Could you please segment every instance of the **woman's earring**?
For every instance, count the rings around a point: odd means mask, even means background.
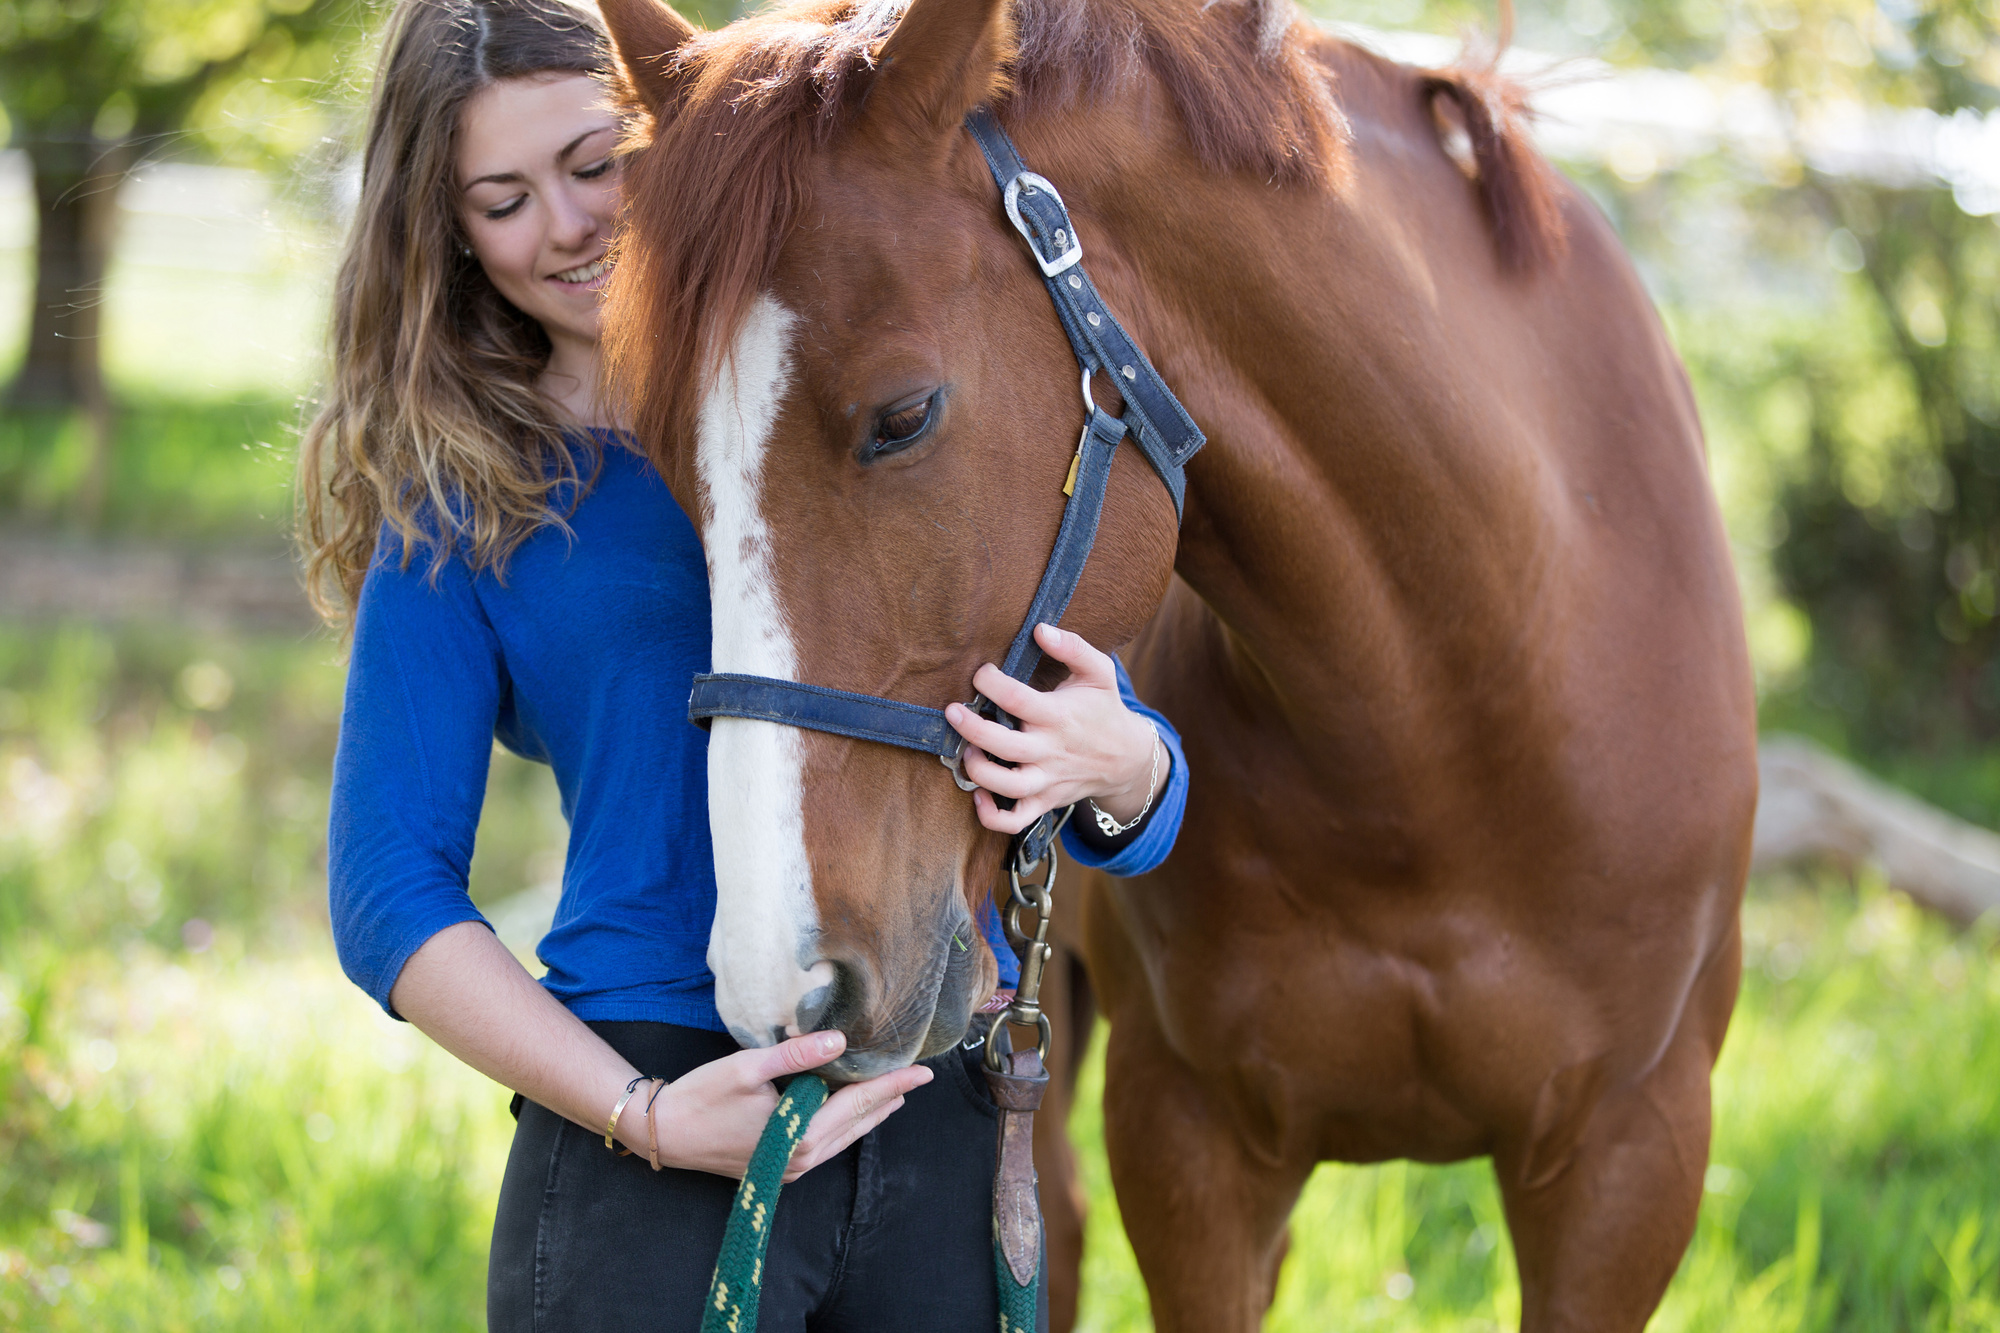
[[[461,246],[461,254],[466,257],[471,257],[474,252],[472,247],[467,243]]]

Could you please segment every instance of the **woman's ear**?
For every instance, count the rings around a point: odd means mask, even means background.
[[[625,80],[644,105],[657,116],[670,109],[680,96],[681,82],[672,69],[674,54],[698,31],[663,0],[600,0],[599,6],[624,72]]]
[[[899,23],[879,49],[876,69],[863,114],[863,127],[922,152],[958,133],[965,114],[1004,91],[1007,79],[1001,68],[1014,52],[1008,0],[912,0]]]

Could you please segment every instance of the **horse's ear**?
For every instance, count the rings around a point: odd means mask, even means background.
[[[863,122],[875,131],[927,144],[956,133],[966,113],[1005,90],[1006,82],[1002,66],[1013,54],[1010,0],[912,0],[900,21],[880,48]]]
[[[649,110],[659,113],[678,101],[681,84],[671,71],[672,57],[697,30],[663,0],[600,0],[599,6],[630,87]]]

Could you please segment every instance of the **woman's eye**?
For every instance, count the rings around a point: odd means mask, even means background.
[[[504,204],[485,210],[483,215],[490,220],[501,220],[512,215],[518,211],[525,202],[526,196],[522,194]]]
[[[937,395],[932,394],[916,404],[887,413],[880,418],[872,449],[876,456],[896,452],[913,444],[925,433],[931,424]]]
[[[593,180],[604,176],[612,171],[617,164],[616,159],[608,157],[600,162],[585,168],[578,170],[575,174],[578,179]]]

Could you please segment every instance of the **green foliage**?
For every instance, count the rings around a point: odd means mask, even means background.
[[[1861,302],[1882,354],[1875,367],[1849,367],[1805,347],[1797,369],[1811,402],[1806,455],[1779,497],[1788,538],[1773,560],[1783,587],[1813,618],[1815,649],[1802,686],[1812,701],[1851,718],[1856,742],[1878,754],[1912,750],[1937,752],[1967,738],[1986,743],[2000,737],[2000,644],[1995,598],[2000,569],[2000,324],[1991,295],[2000,285],[2000,230],[1990,218],[1968,218],[1943,191],[1904,193],[1825,183],[1812,192],[1861,256]]]
[[[19,138],[28,142],[117,143],[134,137],[152,141],[190,126],[209,135],[213,144],[251,147],[278,154],[296,152],[310,142],[315,99],[331,69],[336,40],[354,37],[361,11],[351,0],[14,0],[0,9],[0,94]]]
[[[269,539],[283,530],[291,515],[292,440],[300,409],[284,399],[258,398],[210,403],[135,396],[120,414],[102,522],[123,535],[198,539],[254,535]],[[84,424],[74,413],[55,409],[23,409],[0,416],[0,511],[32,524],[52,523],[71,510],[88,473],[91,447]]]
[[[1829,143],[1861,144],[1867,115],[1970,116],[2000,108],[2000,10],[1982,0],[1921,0],[1880,6],[1856,0],[1688,0],[1608,8],[1603,40],[1612,59],[1687,67],[1718,89],[1762,88],[1771,122],[1765,137],[1653,173],[1570,164],[1606,205],[1663,303],[1697,387],[1736,535],[1750,557],[1753,648],[1770,607],[1793,608],[1804,617],[1776,657],[1760,652],[1766,703],[1881,767],[1918,753],[1961,766],[1968,749],[2000,738],[2000,633],[1995,624],[2000,538],[2000,227],[1980,191],[1922,179],[1919,165],[1836,173]],[[1938,121],[1904,121],[1903,133],[1930,133]]]
[[[325,934],[323,856],[327,786],[342,676],[330,642],[194,636],[178,630],[0,626],[0,1328],[481,1328],[485,1248],[506,1140],[505,1095],[384,1014],[339,975]],[[473,882],[483,902],[510,896],[559,866],[560,826],[545,768],[498,760],[483,826],[515,837],[482,836]]]
[[[115,632],[79,624],[42,628],[0,623],[0,959],[12,950],[152,947],[173,950],[214,939],[238,948],[269,945],[324,926],[324,844],[330,775],[343,679],[336,646],[324,637],[198,636],[175,628],[134,626]],[[560,876],[563,827],[546,767],[496,752],[471,880],[475,902],[492,903]]]
[[[40,938],[52,945],[179,944],[190,919],[255,924],[310,903],[319,891],[318,861],[324,834],[325,788],[342,677],[329,646],[214,639],[196,645],[182,632],[137,629],[118,636],[74,625],[53,632],[10,629],[0,632],[0,939]]]

